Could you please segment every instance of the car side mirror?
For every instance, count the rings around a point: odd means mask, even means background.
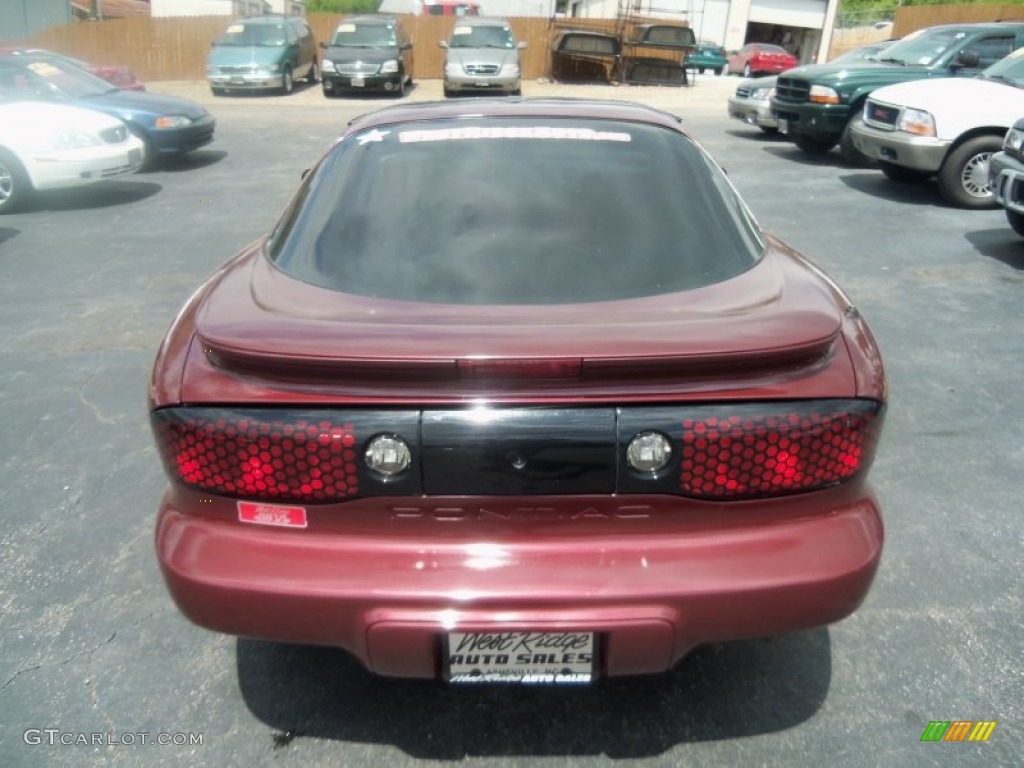
[[[411,42],[406,42],[401,45],[400,49],[403,50],[407,50],[412,49],[413,45]]]
[[[955,68],[977,68],[980,63],[980,58],[977,52],[972,50],[964,50],[959,53],[952,65]]]
[[[527,48],[529,44],[525,41],[521,41],[519,42],[518,42],[516,47],[518,50],[522,50]]]
[[[439,41],[439,45],[441,48],[448,49],[449,47],[448,42],[444,40],[440,40],[442,41]]]
[[[320,48],[325,50],[329,47],[327,43],[322,41],[318,44]]]
[[[312,169],[311,168],[307,168],[302,171],[301,176],[301,180],[305,180],[310,173]]]

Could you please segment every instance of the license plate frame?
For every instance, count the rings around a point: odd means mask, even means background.
[[[451,685],[503,684],[508,685],[590,685],[597,679],[599,652],[599,635],[593,632],[564,630],[548,631],[517,630],[513,631],[450,631],[442,636],[443,677]]]
[[[351,87],[355,87],[360,88],[365,87],[365,77],[351,77],[350,83]]]

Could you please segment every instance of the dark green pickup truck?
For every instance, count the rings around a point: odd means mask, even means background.
[[[846,65],[810,65],[789,70],[778,77],[775,96],[771,100],[772,113],[779,121],[780,131],[787,134],[801,150],[811,154],[822,154],[838,144],[843,155],[849,161],[859,164],[865,159],[852,144],[849,127],[851,121],[859,117],[867,96],[875,89],[886,85],[924,78],[973,76],[1024,44],[1024,22],[996,22],[977,24],[956,24],[933,27],[916,33],[896,43],[880,54],[881,59],[854,62]]]

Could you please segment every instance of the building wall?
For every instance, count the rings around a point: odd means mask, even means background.
[[[70,0],[0,0],[0,41],[18,41],[36,34],[50,27],[69,24],[72,20]]]

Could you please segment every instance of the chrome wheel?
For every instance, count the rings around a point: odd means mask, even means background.
[[[992,152],[984,152],[971,157],[961,172],[961,183],[965,192],[975,198],[990,198],[993,194],[989,185],[989,165]]]

